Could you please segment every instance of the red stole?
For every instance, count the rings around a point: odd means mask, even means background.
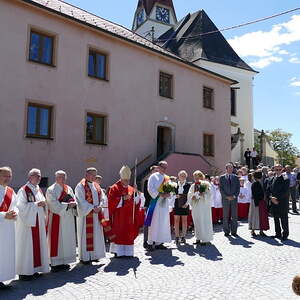
[[[58,214],[54,214],[53,212],[52,217],[51,231],[50,242],[51,247],[50,250],[50,257],[57,257],[58,253],[59,232],[60,224],[60,217]],[[64,184],[62,192],[59,199],[57,200],[60,202],[62,202],[65,197],[68,193],[68,186]]]
[[[94,227],[93,217],[94,213],[92,210],[86,217],[86,251],[94,251]],[[111,227],[110,221],[105,219],[101,211],[100,211],[98,215],[99,221],[103,228],[103,229],[110,241],[114,241],[115,236]],[[90,188],[86,179],[84,178],[81,182],[84,188],[85,192],[85,198],[88,203],[93,204],[93,199],[92,192]],[[99,202],[98,205],[100,205],[100,201],[102,193],[102,191],[99,185],[94,183],[93,184],[97,191],[98,195]]]
[[[6,188],[6,193],[4,197],[4,199],[0,207],[0,212],[8,212],[12,201],[13,191],[13,189],[9,187]]]
[[[41,253],[40,240],[39,223],[38,212],[36,218],[36,223],[35,227],[31,227],[32,232],[33,252],[33,256],[34,268],[40,267],[42,266],[41,259]],[[31,189],[26,185],[23,188],[25,191],[27,198],[28,202],[32,201],[35,202],[36,202],[35,196],[34,195]]]

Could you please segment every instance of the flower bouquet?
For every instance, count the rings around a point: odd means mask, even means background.
[[[167,183],[163,184],[162,189],[163,193],[165,193],[169,194],[174,193],[176,192],[177,184],[177,183],[169,181],[170,182],[165,182]]]
[[[204,181],[200,181],[200,182],[195,184],[195,195],[197,200],[201,198],[200,197],[204,195],[209,189],[210,191],[210,186],[208,182]]]

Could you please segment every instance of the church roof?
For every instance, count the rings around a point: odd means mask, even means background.
[[[122,26],[107,20],[60,0],[18,0],[21,2],[27,3],[56,14],[84,25],[100,31],[120,39],[134,44],[179,61],[214,77],[224,80],[233,84],[238,83],[234,80],[222,75],[197,66],[180,57],[168,50],[161,47],[128,29]]]
[[[177,55],[191,62],[194,62],[200,59],[231,66],[255,72],[247,63],[243,61],[233,49],[212,21],[205,12],[204,9],[193,14],[189,14],[179,22],[175,27],[170,29],[158,39],[158,44]],[[203,33],[213,32],[211,31],[218,31],[214,33],[203,35]]]
[[[171,7],[173,10],[173,11],[175,15],[175,11],[174,7],[173,2],[172,0],[139,0],[137,9],[141,8],[139,7],[144,7],[144,8],[146,12],[147,16],[149,16],[155,4],[161,4],[165,6]]]

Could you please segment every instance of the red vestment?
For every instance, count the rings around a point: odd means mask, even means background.
[[[117,183],[112,186],[109,191],[108,198],[108,203],[109,213],[112,225],[112,228],[115,235],[114,243],[121,245],[133,245],[135,240],[138,235],[140,223],[139,220],[139,213],[140,203],[135,204],[134,199],[134,188],[130,186],[125,188],[119,180]],[[130,195],[130,199],[126,200],[121,199],[126,195]],[[119,204],[121,200],[121,206]]]

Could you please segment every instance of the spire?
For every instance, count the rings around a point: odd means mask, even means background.
[[[159,5],[159,4],[165,6],[170,7],[173,11],[175,15],[175,8],[174,10],[173,0],[139,0],[137,8],[138,11],[138,9],[143,7],[145,10],[147,16],[149,16],[153,8],[156,4]],[[176,15],[175,16],[176,18]]]

